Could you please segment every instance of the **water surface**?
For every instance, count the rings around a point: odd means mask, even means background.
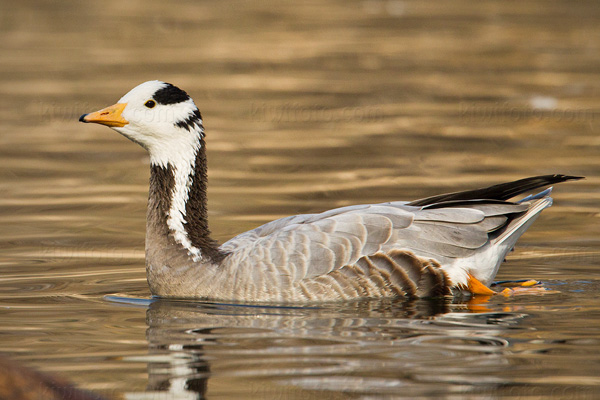
[[[69,378],[79,386],[115,398],[141,399],[250,398],[597,398],[600,394],[599,218],[600,120],[600,5],[595,2],[388,1],[369,0],[350,4],[340,1],[301,2],[120,2],[84,3],[0,2],[0,189],[0,351],[24,364]],[[280,308],[162,300],[137,302],[129,299],[149,299],[142,258],[149,159],[142,149],[104,127],[78,124],[78,115],[112,104],[132,87],[152,78],[171,82],[189,91],[202,111],[208,136],[210,225],[220,241],[275,218],[353,204],[415,198],[540,174],[561,173],[587,176],[587,180],[555,187],[555,206],[544,212],[500,270],[499,279],[536,278],[552,290],[542,296],[498,297],[484,301],[373,300],[321,306]]]

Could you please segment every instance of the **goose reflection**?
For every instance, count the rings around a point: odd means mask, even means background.
[[[486,370],[494,371],[507,363],[504,354],[509,342],[500,336],[508,329],[519,328],[519,321],[525,315],[507,312],[469,313],[472,303],[446,299],[419,299],[404,301],[386,299],[357,301],[349,304],[333,304],[310,307],[283,307],[262,305],[210,303],[157,299],[151,302],[147,311],[147,337],[150,349],[148,395],[160,393],[179,399],[200,399],[210,392],[227,393],[233,398],[242,393],[251,393],[258,398],[277,395],[287,398],[306,398],[308,392],[318,391],[320,399],[341,390],[356,393],[396,393],[400,386],[405,394],[434,390],[447,390],[449,386],[492,385],[502,384],[501,380],[486,375]],[[141,399],[140,394],[130,394],[129,398]]]

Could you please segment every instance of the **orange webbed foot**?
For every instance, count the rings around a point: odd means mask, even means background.
[[[468,280],[467,285],[468,289],[472,294],[477,295],[482,295],[489,296],[496,295],[497,293],[482,283],[480,281],[470,274],[468,274]]]

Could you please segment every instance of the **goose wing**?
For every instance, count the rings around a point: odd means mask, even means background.
[[[222,250],[247,262],[255,260],[256,264],[265,263],[268,268],[275,268],[294,281],[326,275],[345,266],[355,265],[361,258],[379,253],[389,253],[395,250],[406,250],[423,257],[430,257],[441,263],[459,257],[468,257],[488,242],[490,233],[498,230],[506,225],[510,214],[519,213],[527,209],[527,204],[518,204],[499,201],[490,203],[481,201],[435,208],[410,206],[403,201],[369,205],[360,205],[335,209],[319,214],[308,214],[289,217],[271,222],[233,238],[221,246]]]

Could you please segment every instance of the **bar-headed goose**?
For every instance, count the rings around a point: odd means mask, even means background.
[[[151,170],[146,235],[146,266],[148,283],[153,294],[162,297],[217,299],[221,300],[290,302],[339,300],[364,297],[401,296],[443,296],[458,291],[487,294],[494,293],[488,288],[505,256],[544,208],[551,206],[550,189],[516,202],[507,201],[515,196],[542,186],[580,178],[562,175],[538,176],[476,190],[441,195],[410,202],[395,201],[386,203],[349,206],[315,214],[297,215],[279,219],[237,236],[221,245],[211,238],[207,220],[205,135],[201,113],[186,92],[168,83],[150,80],[134,88],[111,107],[79,117],[81,122],[104,124],[145,148],[150,154]]]

